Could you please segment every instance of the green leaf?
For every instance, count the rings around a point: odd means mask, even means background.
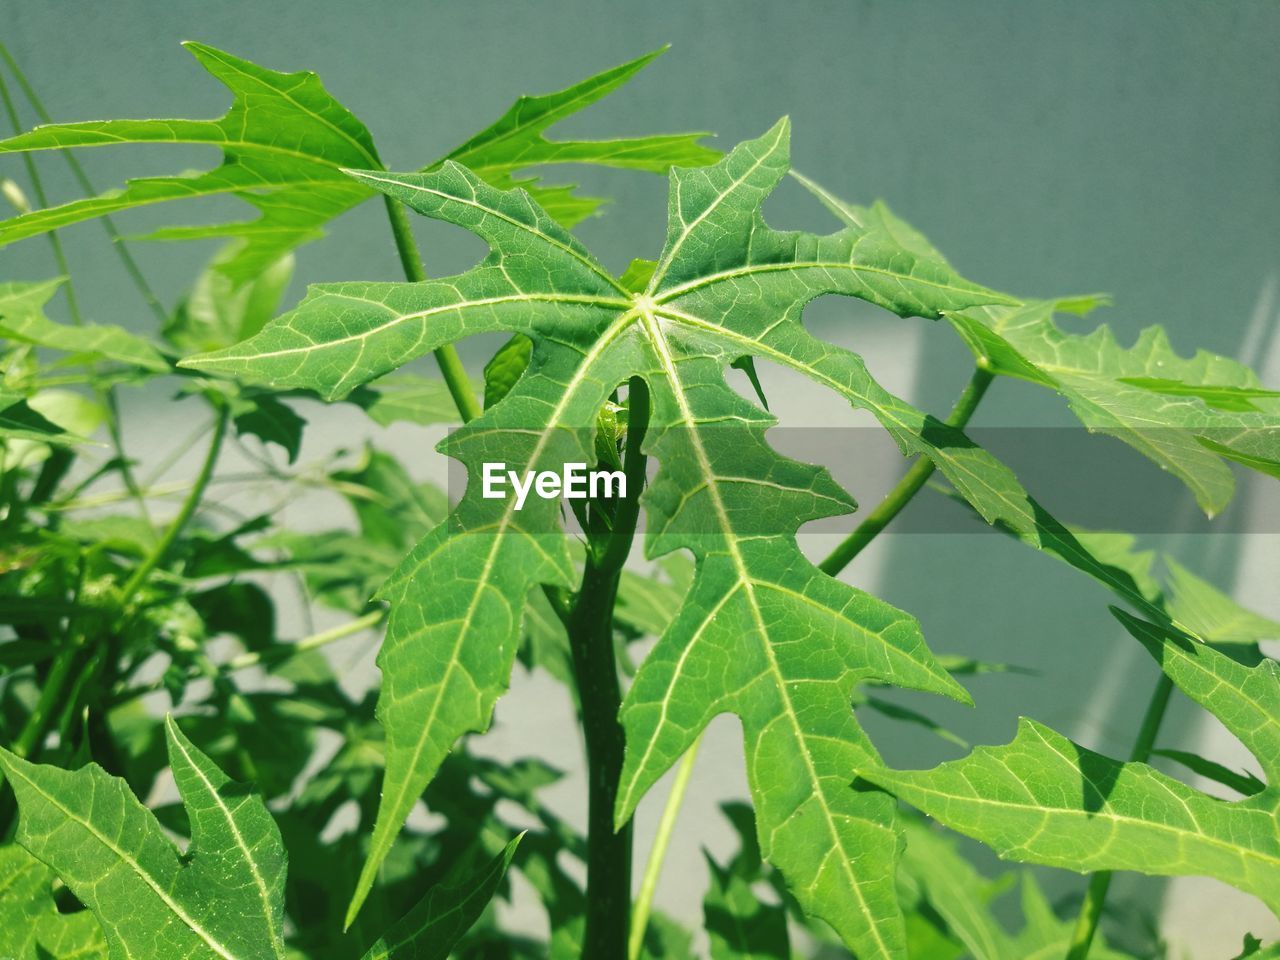
[[[954,838],[915,821],[906,822],[907,849],[903,862],[903,873],[919,886],[927,903],[945,923],[944,933],[956,938],[975,960],[1062,960],[1072,943],[1075,921],[1057,918],[1031,872],[1022,873],[1020,903],[1024,926],[1016,935],[1010,934],[997,916],[1001,906],[997,901],[1016,880],[1011,873],[992,880],[982,875],[957,851]],[[1128,955],[1109,948],[1100,934],[1096,936],[1088,955],[1093,960],[1132,960]]]
[[[300,306],[244,344],[183,363],[283,388],[314,389],[331,400],[444,343],[484,331],[526,336],[532,342],[530,364],[501,401],[445,440],[444,449],[467,465],[473,481],[455,512],[415,549],[381,592],[393,609],[379,662],[385,679],[378,714],[388,732],[387,777],[369,859],[352,906],[357,910],[406,815],[458,735],[485,727],[510,674],[527,595],[539,584],[569,587],[575,570],[556,503],[484,499],[475,483],[482,462],[501,460],[517,471],[557,469],[567,462],[591,462],[598,413],[618,385],[638,373],[648,382],[655,406],[644,446],[662,467],[644,499],[651,557],[686,548],[697,558],[697,573],[680,609],[635,679],[623,713],[629,749],[618,814],[620,822],[712,717],[728,710],[742,717],[762,845],[807,910],[834,924],[848,945],[869,957],[900,953],[904,935],[893,888],[898,842],[889,798],[848,790],[847,782],[876,756],[848,707],[855,684],[869,679],[968,699],[927,650],[914,619],[821,573],[796,550],[793,533],[806,520],[846,512],[852,503],[824,471],[777,456],[763,438],[773,419],[726,385],[723,368],[744,355],[766,357],[803,373],[877,416],[908,454],[927,454],[990,522],[1001,522],[1103,578],[1111,577],[1024,493],[1011,473],[960,433],[910,407],[874,382],[859,357],[811,337],[799,321],[805,303],[828,292],[860,297],[900,314],[931,317],[972,304],[1016,302],[959,277],[945,262],[912,251],[881,226],[850,227],[828,236],[772,231],[762,220],[759,205],[787,170],[788,128],[784,122],[711,168],[673,171],[667,243],[644,292],[632,293],[607,274],[587,250],[521,191],[500,192],[455,163],[427,175],[355,174],[422,213],[467,227],[490,244],[487,260],[461,276],[413,284],[355,282],[314,287]]]
[[[61,914],[52,896],[53,872],[17,845],[0,846],[0,956],[8,960],[39,960],[74,957],[78,960],[107,960],[107,945],[97,921],[87,912]]]
[[[648,284],[657,266],[656,261],[641,258],[637,258],[632,260],[626,269],[619,277],[619,283],[628,291],[634,293],[642,293]]]
[[[1163,561],[1168,571],[1171,594],[1169,610],[1178,623],[1205,641],[1221,644],[1255,644],[1260,641],[1280,638],[1280,623],[1246,609],[1211,584],[1187,570],[1171,558],[1167,556]]]
[[[325,223],[373,195],[367,186],[342,174],[342,168],[382,169],[374,144],[366,127],[326,91],[318,77],[311,72],[279,73],[203,44],[188,42],[184,45],[206,70],[233,93],[231,109],[219,120],[123,120],[47,125],[0,142],[0,153],[122,144],[207,144],[223,148],[223,164],[208,172],[132,180],[122,189],[0,221],[0,245],[122,210],[171,201],[230,194],[259,209],[258,219],[205,226],[165,226],[149,236],[156,239],[234,238],[214,268],[238,285],[272,273],[283,254],[320,236]],[[542,186],[535,178],[515,179],[516,173],[536,164],[586,163],[663,172],[673,163],[711,163],[719,154],[696,143],[702,134],[665,135],[602,141],[549,141],[543,135],[549,127],[618,88],[655,58],[660,50],[544,97],[521,97],[499,120],[443,158],[463,161],[500,186],[526,185],[560,221],[570,225],[594,212],[602,201],[576,195],[571,186]],[[226,332],[227,316],[193,322],[180,319],[178,339],[187,342]]]
[[[1064,332],[1054,320],[1055,303],[1047,300],[1014,308],[994,307],[948,312],[948,319],[981,362],[994,372],[1035,382],[1064,395],[1072,411],[1088,429],[1115,436],[1184,481],[1208,516],[1218,513],[1232,497],[1234,481],[1224,457],[1266,472],[1280,471],[1280,396],[1261,388],[1254,373],[1235,361],[1201,351],[1188,360],[1175,353],[1162,328],[1155,326],[1143,330],[1132,347],[1121,347],[1109,327],[1101,326],[1086,336]],[[1158,391],[1152,388],[1153,380],[1164,385]]]
[[[151,235],[159,239],[186,239],[219,236],[238,238],[238,248],[218,265],[220,270],[238,283],[256,278],[293,247],[318,237],[324,223],[370,196],[369,191],[341,174],[340,167],[379,167],[375,146],[365,126],[326,91],[313,72],[279,73],[208,46],[188,41],[184,45],[204,68],[233,94],[231,109],[218,120],[123,120],[46,125],[0,143],[0,153],[123,144],[166,143],[207,144],[223,149],[223,164],[205,173],[131,180],[123,189],[18,216],[0,225],[0,243],[7,243],[122,210],[174,200],[232,194],[259,209],[258,219],[207,226],[166,227]]]
[[[543,136],[552,125],[610,94],[664,52],[666,47],[605,71],[561,91],[542,96],[521,96],[499,120],[442,158],[464,165],[490,184],[502,189],[523,186],[551,217],[568,227],[595,212],[603,200],[575,195],[573,187],[545,186],[537,178],[516,176],[535,165],[581,163],[665,173],[673,166],[702,166],[719,160],[720,153],[697,142],[707,134],[699,133],[651,136],[598,141],[552,141]]]
[[[528,365],[533,346],[532,339],[522,334],[516,334],[497,351],[486,365],[483,372],[484,382],[484,406],[486,410],[504,399],[524,373]]]
[[[0,765],[17,795],[22,814],[18,841],[47,864],[99,920],[112,954],[149,960],[282,958],[283,888],[286,860],[277,828],[260,800],[232,782],[188,741],[171,720],[165,724],[170,763],[192,825],[192,843],[184,856],[168,840],[154,816],[137,802],[125,783],[93,765],[75,772],[29,763],[0,750]]]
[[[398,461],[387,453],[367,447],[361,462],[352,469],[336,472],[331,476],[336,489],[346,497],[356,515],[362,537],[368,542],[396,547],[404,552],[446,517],[448,502],[444,492],[432,484],[417,484]]]
[[[493,897],[520,843],[521,837],[516,837],[484,869],[453,884],[439,886],[431,890],[426,897],[372,946],[362,960],[445,960]]]
[[[1257,387],[1247,387],[1216,385],[1205,385],[1153,377],[1120,377],[1120,382],[1171,396],[1191,396],[1200,398],[1213,408],[1232,411],[1255,411],[1261,409],[1251,401],[1261,398],[1280,398],[1280,391],[1267,390]]]
[[[1244,796],[1251,796],[1261,792],[1266,788],[1266,784],[1247,771],[1241,772],[1234,771],[1217,762],[1190,752],[1170,749],[1156,749],[1151,753],[1173,760],[1199,775],[1224,785]]]
[[[73,354],[78,358],[98,358],[117,361],[157,372],[169,372],[171,364],[146,340],[116,326],[102,325],[67,326],[53,322],[44,315],[44,307],[64,281],[57,279],[38,283],[0,283],[0,337]]]
[[[275,315],[281,299],[293,276],[294,257],[288,253],[273,262],[265,264],[260,272],[239,283],[232,280],[225,272],[226,265],[233,262],[245,246],[242,242],[232,242],[222,249],[197,279],[190,292],[179,306],[162,331],[166,339],[185,353],[203,352],[223,348],[255,334]]]
[[[1155,875],[1207,875],[1255,895],[1280,915],[1280,671],[1271,659],[1250,668],[1170,628],[1156,626],[1112,608],[1123,624],[1155,657],[1167,675],[1186,694],[1214,714],[1258,760],[1268,783],[1263,791],[1232,803],[1210,797],[1141,763],[1123,763],[1086,750],[1033,720],[1021,719],[1016,739],[1003,747],[980,747],[967,757],[927,771],[878,770],[864,776],[949,826],[992,846],[1002,857],[1081,871],[1132,870]]]
[[[707,856],[711,879],[704,901],[705,927],[708,935],[712,960],[790,960],[790,953],[785,910],[782,905],[763,902],[753,889],[750,880],[731,869],[721,866]]]
[[[348,398],[363,409],[376,424],[386,427],[396,422],[407,422],[425,426],[456,423],[458,419],[457,409],[445,383],[439,379],[404,373],[387,375],[368,386],[359,387]]]
[[[1245,934],[1242,952],[1233,960],[1245,960],[1245,958],[1252,958],[1252,960],[1277,960],[1280,956],[1280,942],[1275,942],[1265,948],[1262,941],[1250,934]]]
[[[230,400],[233,417],[233,422],[239,435],[252,435],[258,437],[264,444],[271,443],[280,447],[286,452],[289,465],[294,463],[300,450],[303,429],[307,421],[283,402],[270,394],[246,392]]]
[[[61,445],[74,445],[87,442],[86,438],[66,431],[31,407],[26,400],[20,400],[0,407],[0,438],[12,440]]]

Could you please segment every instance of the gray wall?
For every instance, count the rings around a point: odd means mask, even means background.
[[[1147,323],[1163,323],[1184,353],[1195,345],[1248,359],[1280,381],[1280,350],[1275,347],[1280,231],[1280,7],[1272,2],[922,2],[742,3],[347,3],[334,0],[285,6],[242,1],[13,4],[5,15],[5,38],[59,120],[125,116],[216,116],[227,100],[176,43],[197,38],[278,69],[311,68],[372,129],[388,166],[409,169],[437,156],[504,109],[515,93],[547,91],[669,41],[672,51],[608,103],[564,125],[564,133],[602,134],[710,128],[726,147],[791,114],[796,166],[850,200],[886,199],[976,280],[1027,295],[1109,291],[1118,305],[1103,315],[1126,341]],[[1105,614],[1105,596],[1077,575],[996,536],[886,536],[847,575],[920,616],[934,649],[1040,665],[1043,676],[978,678],[976,711],[919,702],[976,743],[1009,738],[1015,713],[1029,713],[1104,751],[1125,752],[1156,671]],[[944,410],[967,374],[969,360],[946,330],[826,302],[811,312],[824,333],[861,351],[886,384],[932,410]],[[698,843],[724,844],[713,798],[741,789],[736,727],[721,721],[705,752],[659,904],[683,916],[693,915],[703,876]],[[665,185],[657,178],[587,169],[579,179],[618,202],[579,232],[613,266],[656,253],[662,237]],[[1163,537],[1157,542],[1271,616],[1279,616],[1280,542],[1273,536]],[[395,263],[385,227],[372,205],[343,219],[326,239],[301,251],[299,279],[394,278]],[[1170,929],[1205,956],[1220,956],[1262,911],[1213,885],[1179,882],[1168,895]],[[543,748],[565,766],[577,762],[575,745],[553,735],[564,711],[551,687],[520,677],[488,743],[503,755]],[[146,328],[148,321],[91,224],[66,232],[93,319]],[[1069,422],[1055,396],[1021,384],[1001,383],[978,418],[983,425],[1060,425]],[[166,173],[210,159],[204,151],[138,150],[81,153],[101,188],[141,172]],[[171,300],[210,248],[185,245],[138,248],[156,286]],[[464,268],[479,248],[446,228],[419,226],[432,272]],[[821,394],[767,370],[787,422],[825,423]],[[923,766],[949,754],[930,741],[878,723],[873,731],[894,762]],[[157,450],[184,415],[134,396],[134,440]],[[768,207],[775,224],[822,229],[828,221],[808,197],[790,185]],[[48,276],[47,252],[37,241],[3,252],[7,277]],[[322,420],[307,453],[358,443],[358,419]],[[1168,738],[1190,744],[1222,737],[1183,705],[1175,709]],[[381,441],[401,443],[425,475],[437,471],[421,435],[399,429]],[[1246,524],[1276,503],[1247,489],[1239,507]],[[557,793],[564,809],[581,810],[576,777]],[[169,211],[123,221],[132,232],[173,217]],[[56,164],[47,164],[58,197],[75,195]],[[891,475],[853,493],[869,507]],[[831,539],[810,538],[805,545],[819,555]],[[192,221],[225,208],[194,206]],[[1135,456],[1111,441],[1118,462]],[[1126,880],[1117,896],[1139,895]]]

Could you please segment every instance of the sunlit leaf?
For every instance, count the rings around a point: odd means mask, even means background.
[[[968,756],[927,771],[880,770],[865,776],[948,826],[985,842],[1006,858],[1082,871],[1131,870],[1158,875],[1206,875],[1250,892],[1280,915],[1280,672],[1272,659],[1250,668],[1169,628],[1156,626],[1117,610],[1116,616],[1159,662],[1163,670],[1186,695],[1214,714],[1258,760],[1266,780],[1266,789],[1236,801],[1219,800],[1193,789],[1143,763],[1121,763],[1083,748],[1035,721],[1022,719],[1016,739],[1001,747],[980,747]]]
[[[522,471],[590,461],[598,412],[618,385],[639,372],[655,398],[646,448],[663,466],[645,498],[651,556],[688,547],[700,562],[684,604],[638,676],[624,712],[630,751],[619,815],[622,819],[710,717],[729,709],[743,716],[763,845],[806,907],[829,921],[869,956],[891,955],[901,941],[892,870],[898,847],[890,803],[845,786],[873,752],[847,706],[858,679],[873,679],[966,697],[926,651],[915,622],[889,606],[819,573],[798,552],[790,535],[806,519],[847,511],[851,502],[823,471],[779,457],[762,440],[773,420],[727,386],[722,369],[743,355],[766,356],[799,370],[880,417],[907,451],[927,453],[994,518],[1020,511],[1017,521],[1035,527],[1037,516],[1011,474],[979,449],[877,386],[856,356],[811,338],[798,323],[800,307],[824,292],[860,296],[896,312],[937,317],[942,309],[1008,300],[904,249],[884,232],[850,228],[826,237],[771,231],[760,219],[759,204],[787,168],[787,126],[783,125],[741,146],[717,167],[674,173],[668,243],[644,293],[628,292],[524,193],[496,191],[456,164],[426,175],[363,174],[359,176],[425,214],[466,225],[492,246],[488,260],[463,276],[416,284],[349,283],[314,288],[301,306],[243,345],[188,361],[194,367],[281,387],[303,387],[334,399],[445,342],[485,330],[525,335],[533,344],[529,366],[502,401],[446,440],[446,449],[477,473],[481,461],[500,458]],[[408,810],[458,735],[484,726],[507,680],[526,596],[539,583],[568,586],[574,571],[555,504],[486,500],[472,483],[456,512],[419,545],[383,591],[394,610],[380,660],[385,684],[378,714],[388,730],[388,774],[372,855],[355,900],[358,906]]]

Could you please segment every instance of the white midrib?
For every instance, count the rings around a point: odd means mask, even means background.
[[[468,634],[482,595],[491,575],[505,534],[515,510],[515,498],[508,498],[506,507],[492,537],[491,546],[464,616],[458,624],[444,674],[438,686],[439,691],[421,728],[421,732],[413,748],[411,768],[417,765],[445,698],[445,693],[459,661],[458,654]],[[583,358],[548,419],[547,429],[542,432],[528,460],[532,464],[538,462],[565,411],[576,395],[577,390],[590,374],[594,363],[636,319],[638,313],[632,310],[620,315],[601,335]],[[384,794],[383,810],[401,810],[412,778],[403,778],[397,790],[393,804],[388,804]],[[389,840],[375,846],[366,865],[374,863],[380,852],[379,847],[389,847]],[[398,831],[398,825],[385,827],[391,837]]]
[[[769,640],[769,635],[755,593],[755,586],[740,551],[710,462],[664,335],[661,330],[656,315],[646,310],[641,315],[647,333],[660,360],[681,416],[688,429],[694,453],[706,482],[708,492],[739,582],[748,600],[752,617],[771,671],[774,676],[787,719],[791,727],[821,811],[839,861],[864,917],[870,916],[867,903],[843,849],[843,844],[822,792],[822,782],[804,745],[805,737],[786,689],[786,683]],[[878,925],[871,921],[867,926],[883,956],[891,956],[892,952],[882,938]]]
[[[212,783],[196,763],[181,741],[176,737],[171,737],[171,741],[200,780],[209,796],[213,798],[235,840],[236,845],[243,854],[243,859],[251,873],[262,905],[264,918],[272,940],[272,948],[278,957],[282,955],[282,933],[277,927],[271,909],[271,899],[265,880],[244,838],[229,809]]]
[[[41,796],[70,820],[80,825],[100,843],[125,863],[186,926],[223,960],[241,960],[210,934],[160,887],[158,883],[142,867],[137,861],[101,832],[88,821],[80,817],[19,770],[9,765],[7,772],[22,779]]]
[[[274,95],[286,100],[322,125],[327,127],[351,144],[370,163],[380,165],[377,157],[370,154],[368,148],[332,121],[301,103],[290,92],[271,85],[261,78],[247,72],[236,64],[230,62],[221,56],[221,52],[202,44],[201,49],[215,59],[247,80],[269,91],[269,95]],[[216,123],[221,121],[211,121]]]
[[[691,222],[685,226],[681,234],[668,250],[662,261],[656,269],[647,287],[646,293],[653,296],[668,272],[680,249],[692,234],[696,227],[708,218],[712,213],[773,155],[775,150],[786,131],[786,125],[780,125],[774,140],[739,177],[735,178],[727,187],[719,192],[714,200]]]
[[[1156,617],[1162,616],[1147,600],[1125,588],[1087,552],[1081,552],[1075,543],[1063,540],[1053,531],[1041,528],[1030,513],[1031,501],[1022,502],[1012,499],[1003,491],[993,486],[981,475],[967,469],[961,460],[947,455],[944,449],[935,447],[934,451],[956,471],[964,474],[973,486],[986,489],[1029,525],[1028,533],[1034,532],[1036,548],[1046,549],[1051,542],[1064,558],[1071,557],[1075,566],[1089,573],[1101,582],[1118,589],[1139,608]],[[861,403],[869,403],[868,399],[846,389],[844,385],[810,365],[797,362],[795,358],[761,342],[663,303],[657,309],[659,315],[674,321],[712,332],[804,374],[817,381],[826,384],[846,398]],[[876,404],[875,409],[905,432],[915,434],[908,424],[896,417],[888,407]],[[1196,637],[1196,632],[1179,623],[1178,627]]]
[[[801,372],[812,379],[826,385],[847,399],[869,406],[873,405],[869,398],[848,389],[839,381],[808,364],[800,362],[793,357],[766,344],[759,340],[739,334],[720,325],[664,305],[659,308],[658,313],[675,321],[712,332],[779,363]],[[953,457],[948,457],[942,448],[934,448],[956,470],[964,473],[975,486],[981,486],[1000,499],[1015,511],[1026,512],[1024,508],[987,482],[981,475],[965,468],[962,462]],[[894,415],[890,409],[880,404],[874,404],[875,409],[907,434],[918,434],[909,425]]]
[[[467,199],[448,192],[402,181],[393,177],[385,177],[372,173],[360,172],[359,180],[376,182],[431,195],[440,199],[472,208],[503,221],[519,231],[531,234],[551,246],[556,248],[588,269],[597,277],[624,295],[630,293],[615,278],[586,255],[569,244],[558,240],[542,231],[475,199]],[[450,161],[462,169],[467,168]]]
[[[473,300],[466,300],[405,314],[396,314],[386,322],[368,330],[336,339],[299,347],[290,347],[272,351],[256,352],[251,355],[253,359],[278,357],[296,354],[305,354],[367,339],[404,322],[423,319],[451,311],[511,303],[531,302],[561,303],[608,307],[627,307],[628,301],[584,295],[517,294]],[[203,366],[208,362],[197,357],[183,363],[189,367]],[[372,301],[336,293],[330,293],[326,295],[368,303]]]

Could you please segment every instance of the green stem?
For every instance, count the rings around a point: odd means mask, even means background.
[[[120,233],[109,216],[104,215],[99,218],[132,281],[151,310],[162,324],[166,323],[168,318],[165,310],[146,281]],[[23,72],[5,45],[0,42],[0,56],[13,74],[28,101],[43,124],[54,122]],[[91,197],[97,194],[83,167],[70,150],[60,150],[74,177],[86,196]]]
[[[310,651],[320,649],[332,643],[378,625],[386,617],[386,611],[380,609],[333,628],[313,634],[291,644],[283,644],[266,650],[246,652],[235,657],[216,668],[219,676],[226,676],[261,664],[275,665]],[[138,698],[164,689],[164,680],[160,679],[120,690],[111,700],[110,707],[114,708]]]
[[[586,746],[588,783],[587,900],[583,960],[616,960],[626,956],[629,930],[632,842],[631,822],[615,832],[613,819],[624,754],[624,735],[618,720],[621,692],[614,649],[613,614],[620,577],[634,537],[646,461],[641,446],[648,421],[649,405],[647,386],[639,377],[631,379],[629,390],[629,420],[624,463],[627,496],[616,508],[610,533],[599,535],[588,549],[583,578],[567,623]]]
[[[480,416],[483,411],[474,393],[458,354],[452,344],[445,344],[435,350],[434,354],[448,389],[464,423]],[[384,199],[396,246],[406,278],[412,282],[421,282],[427,279],[404,207],[397,201],[387,195]]]
[[[220,403],[212,439],[204,460],[195,482],[176,515],[154,548],[135,570],[122,589],[119,604],[124,609],[149,576],[163,560],[199,505],[211,478],[227,431],[229,407]]]
[[[78,648],[66,647],[57,655],[42,687],[40,696],[13,745],[12,751],[19,756],[27,758],[45,734],[50,720],[60,708],[64,688],[75,670]]]
[[[274,651],[251,651],[234,658],[227,663],[224,669],[233,672],[242,670],[262,663],[273,664],[323,647],[377,625],[386,617],[386,610],[378,609],[346,623],[312,635]]]
[[[1086,960],[1099,923],[1113,874],[1108,870],[1091,875],[1075,926],[1066,960]],[[1130,762],[1144,763],[1149,759],[1166,712],[1174,686],[1168,675],[1162,673],[1152,694],[1130,756]]]
[[[140,515],[147,524],[153,526],[146,502],[125,452],[119,424],[119,409],[114,387],[103,388],[95,384],[95,393],[106,408],[108,431],[122,480],[137,505]],[[47,236],[60,275],[65,278],[63,287],[71,320],[76,327],[84,326],[69,266],[61,240],[56,230],[49,230]],[[22,159],[39,206],[43,209],[49,206],[43,183],[33,159],[29,153],[23,153]],[[22,133],[22,126],[5,81],[0,75],[0,97],[15,135]],[[0,51],[31,100],[34,95],[21,72],[3,44],[0,44]],[[96,375],[96,364],[89,362],[87,366],[91,376]],[[38,107],[41,116],[48,122],[42,108]]]
[[[924,486],[936,469],[934,462],[926,457],[921,457],[911,467],[894,488],[832,552],[819,566],[824,573],[834,576],[846,567],[907,505]],[[967,424],[995,377],[981,363],[975,370],[945,422],[949,426],[961,428]]]
[[[633,911],[627,955],[628,960],[639,960],[653,900],[678,815],[690,781],[701,739],[701,734],[686,752],[677,770],[657,828]]]

